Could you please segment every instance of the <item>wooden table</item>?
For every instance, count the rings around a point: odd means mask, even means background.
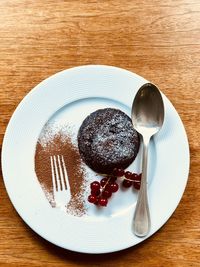
[[[0,266],[154,266],[200,266],[200,177],[199,173],[200,159],[200,128],[199,124],[200,108],[200,2],[196,0],[168,0],[164,1],[132,0],[104,0],[100,1],[84,0],[55,1],[51,0],[42,1],[38,0],[0,0],[0,135],[1,146],[7,124],[15,108],[26,94],[38,83],[49,76],[61,70],[80,65],[89,64],[102,64],[118,66],[135,72],[158,85],[174,105],[181,117],[186,129],[190,145],[191,161],[189,179],[185,193],[178,207],[168,222],[153,236],[141,244],[121,252],[106,255],[85,255],[63,250],[45,241],[28,228],[18,215],[9,200],[2,179],[0,183],[1,202],[0,207]]]

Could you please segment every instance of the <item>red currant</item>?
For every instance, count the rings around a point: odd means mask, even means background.
[[[124,170],[121,168],[114,168],[113,173],[114,175],[118,177],[122,177],[124,174]]]
[[[91,188],[91,190],[96,191],[100,190],[100,183],[97,181],[93,181],[95,182],[92,182],[90,186]]]
[[[88,197],[88,202],[93,203],[95,203],[97,199],[96,196],[90,195]]]
[[[119,187],[117,183],[115,182],[111,184],[110,185],[110,189],[112,193],[113,191],[113,193],[118,191]]]
[[[103,178],[102,180],[101,178],[100,184],[103,188],[108,181],[108,178]]]
[[[140,187],[141,183],[139,182],[135,182],[137,181],[133,182],[133,185],[136,190],[140,190]]]
[[[98,202],[99,205],[102,206],[107,206],[108,200],[105,198],[100,198]]]
[[[132,173],[131,180],[134,180],[132,181],[137,180],[138,180],[138,175],[136,173]]]
[[[100,190],[91,190],[91,195],[94,196],[98,196],[100,194]]]
[[[132,173],[130,171],[126,171],[125,174],[125,176],[126,178],[131,180],[132,178]]]
[[[105,186],[105,190],[111,191],[110,186],[111,188],[111,184],[109,183]]]
[[[110,198],[112,194],[113,193],[109,190],[105,190],[102,192],[102,196],[106,198]]]
[[[128,180],[124,179],[122,183],[123,187],[128,188],[132,186],[133,182]]]

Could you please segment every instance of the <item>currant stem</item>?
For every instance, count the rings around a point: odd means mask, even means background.
[[[105,189],[106,186],[109,182],[113,176],[112,177],[111,176],[102,188],[102,192],[104,188]]]
[[[136,179],[132,179],[132,180],[125,177],[117,177],[121,179],[126,180],[133,182],[141,182],[141,181]]]

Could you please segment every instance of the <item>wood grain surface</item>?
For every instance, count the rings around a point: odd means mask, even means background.
[[[156,234],[141,244],[123,251],[106,255],[88,255],[80,254],[61,249],[49,243],[41,238],[26,226],[13,207],[5,190],[1,173],[0,193],[0,266],[147,266],[200,266],[200,146],[200,128],[199,124],[200,112],[200,0],[156,0],[152,1],[144,0],[98,0],[69,0],[63,1],[43,0],[0,0],[0,142],[1,146],[6,127],[13,112],[19,103],[28,92],[42,80],[59,71],[75,66],[87,64],[102,64],[118,66],[135,72],[158,85],[175,106],[185,126],[189,141],[191,157],[189,180],[181,202],[171,218]]]

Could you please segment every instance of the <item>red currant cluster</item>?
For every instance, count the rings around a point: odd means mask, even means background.
[[[102,178],[100,182],[96,181],[92,182],[90,185],[91,191],[91,193],[88,197],[88,201],[93,204],[103,206],[107,206],[108,200],[112,195],[112,193],[118,192],[119,186],[116,182],[117,178],[122,178],[122,186],[126,188],[128,188],[132,186],[137,190],[141,189],[140,188],[141,180],[141,174],[132,173],[129,171],[124,171],[123,169],[119,168],[115,168],[113,171],[112,175],[107,176],[103,178]]]
[[[106,178],[102,178],[100,182],[96,181],[92,182],[90,185],[91,191],[91,195],[89,195],[88,200],[91,203],[93,203],[97,205],[99,204],[101,206],[106,206],[108,202],[108,197],[109,199],[112,195],[112,193],[114,193],[118,191],[119,187],[117,183],[115,182],[117,178],[115,177],[104,177]]]

